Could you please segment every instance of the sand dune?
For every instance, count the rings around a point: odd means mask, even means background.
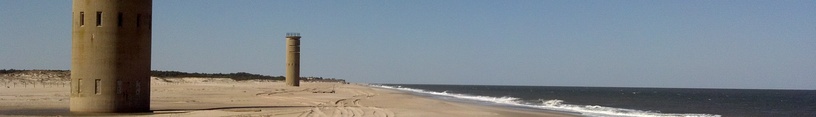
[[[235,81],[230,79],[196,78],[167,79],[153,78],[151,90],[151,108],[154,113],[126,114],[115,114],[119,116],[182,116],[199,117],[203,116],[222,117],[365,117],[431,117],[468,116],[499,117],[506,116],[510,117],[537,116],[570,116],[562,114],[545,112],[524,111],[462,103],[452,102],[412,95],[407,93],[353,84],[322,82],[304,82],[301,87],[285,87],[283,82],[259,81]],[[32,82],[28,84],[38,84],[38,87],[28,86],[12,86],[0,83],[0,116],[47,116],[51,115],[70,116],[83,116],[85,115],[69,114],[68,109],[68,86],[63,86],[60,82],[44,83]]]

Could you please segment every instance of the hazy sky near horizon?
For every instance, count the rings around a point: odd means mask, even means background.
[[[194,72],[217,73],[245,72],[278,76],[284,74],[284,33],[289,32],[300,32],[302,36],[302,76],[339,77],[354,82],[379,83],[457,84],[567,86],[726,88],[777,89],[816,89],[816,1],[810,0],[671,0],[635,0],[615,1],[593,0],[517,0],[507,1],[485,0],[371,0],[335,1],[220,0],[199,1],[155,0],[153,7],[152,69]],[[71,23],[71,0],[1,0],[0,5],[0,69],[70,69]]]

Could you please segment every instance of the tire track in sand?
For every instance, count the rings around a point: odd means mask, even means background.
[[[376,93],[366,91],[358,90],[352,90],[353,96],[349,98],[339,99],[327,105],[319,105],[311,110],[302,113],[299,117],[330,117],[323,112],[324,109],[327,112],[331,113],[331,117],[396,117],[395,113],[389,110],[370,106],[366,106],[360,103],[360,101],[364,101],[367,97],[368,98],[376,96]]]

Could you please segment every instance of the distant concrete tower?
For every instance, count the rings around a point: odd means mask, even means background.
[[[70,111],[77,113],[110,113],[133,112],[150,112],[150,85],[151,51],[151,26],[152,0],[73,0],[72,7],[72,39]]]
[[[285,79],[286,77],[286,84],[289,86],[299,86],[300,80],[299,74],[300,66],[299,68],[300,58],[300,39],[301,37],[299,33],[287,33],[286,36],[287,50],[287,56],[286,61],[287,65],[286,74]]]

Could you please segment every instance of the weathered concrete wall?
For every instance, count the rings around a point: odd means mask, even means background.
[[[300,79],[299,74],[300,68],[299,64],[300,62],[300,37],[299,33],[288,33],[286,37],[287,49],[286,48],[287,52],[286,64],[287,62],[286,74],[285,79],[286,77],[286,84],[289,86],[299,86]]]
[[[70,112],[143,112],[150,111],[150,75],[152,0],[73,0],[72,19],[72,51]]]

